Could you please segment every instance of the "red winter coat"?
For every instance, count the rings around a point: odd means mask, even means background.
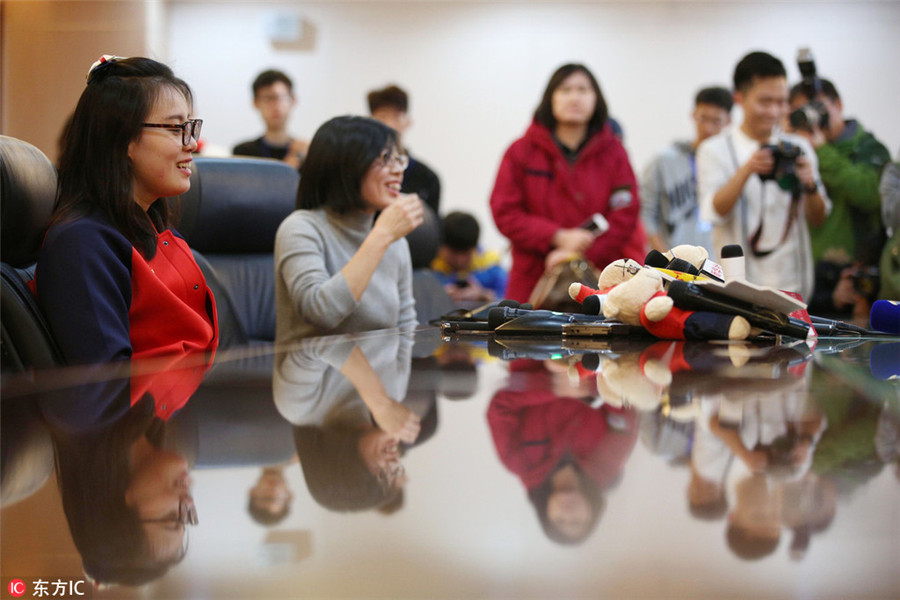
[[[544,260],[552,248],[551,239],[559,228],[577,228],[595,213],[602,213],[609,223],[611,229],[596,239],[584,255],[599,269],[620,258],[631,258],[642,263],[645,255],[645,236],[639,219],[640,205],[637,183],[625,150],[607,124],[584,145],[575,163],[570,165],[557,145],[549,129],[537,123],[532,123],[525,135],[510,146],[501,163],[490,201],[493,216],[499,231],[511,241],[513,261],[506,296],[522,302],[527,299],[544,270]]]
[[[510,364],[510,381],[506,388],[496,392],[486,413],[497,453],[504,465],[519,477],[527,489],[533,489],[541,484],[566,455],[573,457],[583,472],[601,487],[605,487],[618,479],[635,444],[638,434],[638,417],[631,408],[615,408],[608,405],[593,408],[580,399],[557,396],[552,390],[551,376],[539,362],[521,360]],[[610,427],[610,419],[620,422],[620,428]]]

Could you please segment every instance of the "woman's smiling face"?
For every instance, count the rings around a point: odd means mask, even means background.
[[[399,197],[405,168],[408,160],[405,156],[399,155],[396,148],[388,148],[370,166],[361,183],[360,195],[366,206],[366,212],[375,212],[383,210]]]
[[[133,177],[134,200],[146,210],[159,198],[175,196],[185,193],[190,187],[192,152],[197,149],[197,141],[191,138],[189,146],[182,144],[182,129],[152,128],[143,128],[141,134],[129,144],[128,153],[132,165]],[[189,119],[191,109],[187,100],[181,92],[169,86],[161,89],[145,123],[180,125]]]

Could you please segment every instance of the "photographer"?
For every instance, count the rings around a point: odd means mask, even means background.
[[[781,133],[777,128],[786,112],[788,93],[785,69],[780,60],[764,52],[753,52],[744,57],[734,69],[734,101],[742,107],[743,120],[738,127],[731,128],[701,143],[697,155],[698,192],[702,218],[713,223],[713,245],[716,250],[727,244],[739,244],[744,247],[746,276],[750,282],[800,294],[805,300],[811,296],[813,288],[813,264],[807,224],[821,225],[830,210],[830,203],[819,181],[816,156],[808,142],[800,136]]]
[[[820,315],[840,315],[853,313],[865,317],[878,289],[876,265],[885,240],[880,215],[878,184],[881,173],[890,159],[889,151],[854,119],[844,120],[842,100],[832,82],[816,77],[813,63],[811,74],[791,89],[789,127],[791,131],[806,138],[815,149],[822,179],[833,205],[832,212],[821,226],[811,228],[810,233],[815,269],[815,293],[810,302],[810,311]]]

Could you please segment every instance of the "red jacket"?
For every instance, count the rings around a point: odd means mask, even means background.
[[[548,128],[533,122],[525,135],[510,146],[501,163],[490,201],[493,216],[499,231],[511,241],[513,261],[506,296],[522,302],[527,299],[544,270],[544,259],[552,248],[551,239],[559,228],[577,228],[595,213],[602,213],[609,223],[611,229],[596,239],[585,255],[599,270],[618,258],[632,258],[642,263],[645,255],[645,236],[639,219],[640,205],[637,183],[625,150],[607,124],[587,141],[574,164],[569,165]]]
[[[582,471],[599,485],[605,487],[618,479],[636,442],[639,422],[636,414],[631,408],[615,408],[608,405],[593,408],[581,399],[557,396],[552,390],[551,376],[538,361],[524,361],[510,363],[510,381],[506,388],[497,392],[492,399],[487,414],[488,421],[499,458],[508,469],[519,477],[526,488],[530,490],[540,485],[553,471],[562,458],[568,455],[575,459]],[[611,427],[610,422],[618,423],[618,427]]]

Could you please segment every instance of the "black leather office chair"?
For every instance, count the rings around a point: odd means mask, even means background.
[[[295,170],[278,161],[242,157],[228,158],[195,157],[191,189],[180,198],[182,216],[178,228],[193,250],[217,301],[220,331],[220,347],[225,348],[256,342],[272,342],[275,334],[274,271],[274,240],[278,225],[294,210],[299,177]],[[432,272],[427,268],[436,254],[440,238],[440,221],[426,205],[424,224],[408,235],[414,270],[414,292],[420,322],[424,323],[452,309],[453,305]]]
[[[256,342],[269,342],[275,339],[274,267],[273,255],[275,234],[279,225],[294,209],[299,176],[296,170],[278,161],[249,158],[227,158],[195,157],[190,190],[180,197],[182,215],[178,228],[194,251],[217,300],[220,331],[220,347],[231,347]]]
[[[442,283],[430,266],[437,254],[441,238],[441,226],[440,217],[426,204],[423,224],[407,235],[413,266],[413,292],[416,303],[417,318],[420,324],[426,324],[455,309],[455,305],[448,294],[444,291]]]
[[[37,306],[35,299],[25,283],[33,277],[34,266],[55,201],[57,178],[55,167],[40,150],[28,143],[11,137],[0,136],[0,222],[2,226],[0,256],[2,260],[2,289],[0,293],[0,320],[3,326],[0,335],[0,367],[4,373],[54,367],[63,364],[62,357]]]

